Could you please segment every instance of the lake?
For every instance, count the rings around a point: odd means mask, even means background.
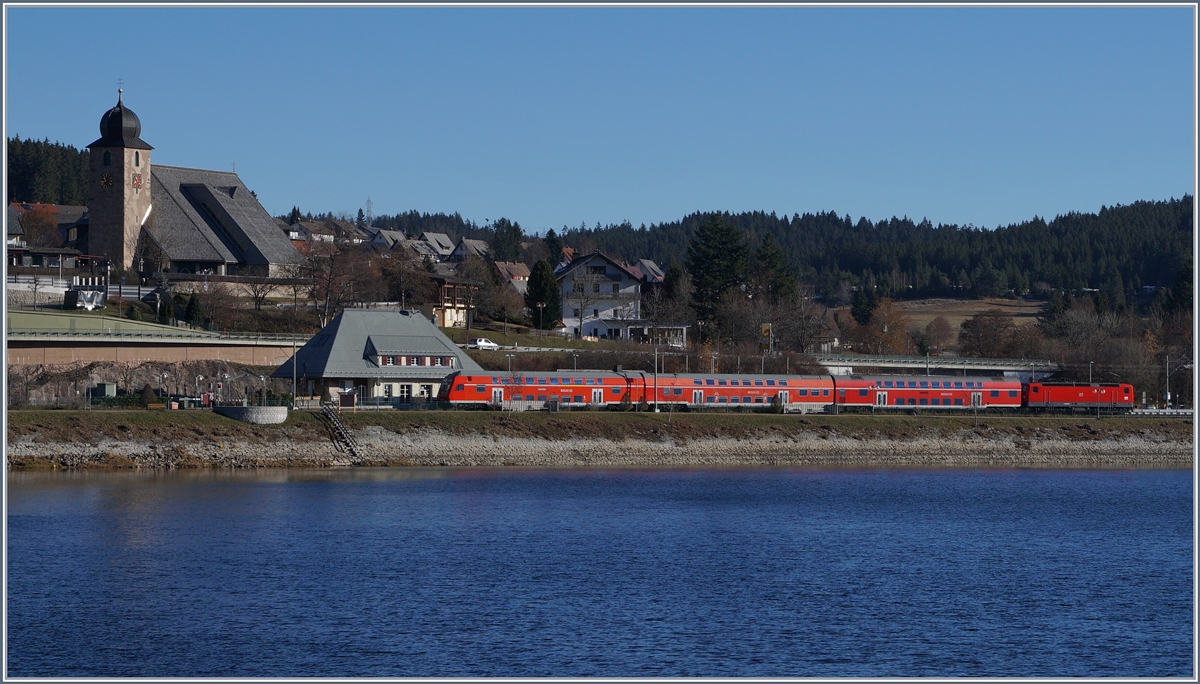
[[[812,469],[580,470],[379,468],[373,469],[154,472],[8,473],[7,675],[11,677],[607,676],[612,677],[768,677],[885,676],[1190,677],[1193,673],[1193,473],[1185,470],[826,470]]]

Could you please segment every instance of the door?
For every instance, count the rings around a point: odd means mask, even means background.
[[[971,392],[971,405],[977,408],[982,406],[982,392]]]
[[[503,401],[503,388],[497,387],[492,389],[491,395],[492,399],[491,403],[496,406],[502,405]]]
[[[703,390],[693,390],[692,395],[692,403],[698,405],[702,405],[704,400],[704,395]]]
[[[875,406],[883,407],[887,405],[887,392],[878,392],[877,390],[876,395]]]
[[[789,404],[789,391],[785,390],[778,392],[777,397],[777,401],[779,405],[783,407],[785,412]]]
[[[592,404],[604,404],[604,389],[592,389]]]

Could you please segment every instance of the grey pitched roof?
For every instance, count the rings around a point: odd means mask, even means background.
[[[455,245],[446,234],[426,232],[421,235],[421,239],[431,245],[437,252],[440,256],[447,256],[453,252]]]
[[[654,282],[661,282],[665,277],[665,272],[653,261],[649,259],[639,259],[635,264],[638,268],[646,277],[647,281]]]
[[[454,250],[454,254],[460,254],[464,257],[472,255],[484,258],[490,253],[490,246],[486,241],[462,238]]]
[[[382,243],[389,248],[394,248],[399,244],[406,242],[406,237],[404,233],[400,231],[395,231],[383,229],[378,229],[372,239],[372,242]]]
[[[347,309],[296,352],[297,374],[310,378],[405,378],[438,380],[457,370],[482,371],[481,366],[463,352],[419,311]],[[432,355],[457,357],[456,366],[379,366],[367,358],[373,353],[389,355]],[[292,378],[292,359],[279,367],[271,377]]]
[[[24,230],[20,222],[20,213],[9,204],[6,212],[6,225],[7,235],[24,235]]]
[[[641,280],[638,274],[631,271],[619,262],[598,251],[586,255],[575,258],[571,262],[555,272],[556,279],[560,281],[573,271],[597,258],[603,259],[616,267],[636,280]]]
[[[155,165],[152,169],[152,184],[154,220],[151,224],[155,239],[172,261],[209,261],[250,264],[279,264],[294,262],[299,256],[293,244],[235,173]]]
[[[419,256],[429,256],[432,258],[437,259],[440,255],[432,245],[423,240],[408,240],[407,242],[408,246],[414,250]]]

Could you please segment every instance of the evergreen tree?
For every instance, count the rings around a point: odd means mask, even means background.
[[[298,207],[294,206],[287,219],[287,223],[290,225],[294,225],[302,219],[302,217]]]
[[[530,312],[534,324],[544,329],[549,329],[561,318],[562,312],[561,294],[550,263],[545,260],[539,260],[531,271],[528,287],[525,296],[525,303]],[[544,307],[537,307],[540,302]]]
[[[356,227],[361,228],[365,227],[365,216],[364,211],[360,208],[357,213],[356,219],[355,223]]]
[[[505,218],[501,218],[493,224],[493,234],[491,242],[492,258],[497,261],[514,262],[520,257],[523,232],[518,223],[512,222]]]
[[[563,254],[562,255],[563,242],[560,236],[556,233],[554,229],[550,229],[544,237],[544,241],[549,252],[549,261],[553,264],[557,264],[562,260]]]
[[[759,284],[760,292],[766,295],[771,303],[788,300],[796,294],[796,281],[788,271],[785,254],[777,245],[773,234],[767,232],[755,256],[755,279]]]
[[[184,320],[195,325],[200,325],[200,303],[196,293],[192,293],[185,310],[184,316]]]
[[[860,288],[854,293],[853,302],[851,308],[851,314],[855,320],[860,325],[867,325],[871,322],[872,315],[878,305],[878,301],[873,294],[864,288]]]
[[[727,221],[725,214],[715,214],[699,227],[689,246],[687,267],[693,284],[693,305],[700,320],[708,322],[715,320],[717,306],[722,295],[730,289],[739,286],[744,282],[749,250],[743,231]]]
[[[682,302],[686,298],[685,279],[686,275],[681,267],[676,261],[672,260],[668,266],[664,277],[663,286],[668,297],[678,302]]]

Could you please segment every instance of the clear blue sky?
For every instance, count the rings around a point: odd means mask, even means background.
[[[376,214],[408,211],[459,213],[477,222],[507,216],[530,232],[600,222],[650,224],[705,210],[799,212],[833,211],[874,220],[896,216],[989,227],[1119,203],[1179,197],[1195,188],[1194,23],[1192,8],[813,8],[407,8],[9,8],[6,15],[5,134],[61,141],[81,148],[97,138],[99,117],[116,102],[117,79],[124,79],[125,103],[139,115],[155,163],[237,171],[273,215],[291,210],[357,212],[371,196]]]

